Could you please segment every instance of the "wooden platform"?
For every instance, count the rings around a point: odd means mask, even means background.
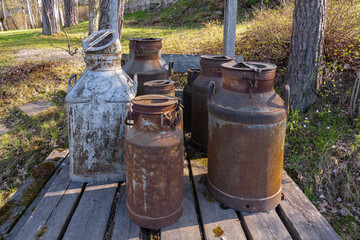
[[[146,229],[141,229],[130,221],[125,212],[125,183],[87,184],[71,182],[68,174],[69,168],[67,159],[59,165],[59,169],[45,186],[48,186],[45,193],[39,195],[34,201],[30,209],[23,214],[5,236],[5,239],[77,239],[92,240],[111,239],[115,240],[128,239],[194,240],[209,239],[221,239],[225,240],[250,239],[340,239],[328,223],[284,171],[283,176],[283,199],[277,208],[267,213],[258,213],[252,214],[226,209],[213,199],[206,189],[205,183],[207,170],[205,164],[207,160],[188,147],[188,153],[184,161],[184,213],[180,220],[175,224],[156,232],[151,232]]]

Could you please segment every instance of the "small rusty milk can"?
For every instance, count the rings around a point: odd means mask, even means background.
[[[207,105],[208,97],[207,99],[208,86],[211,81],[215,82],[216,86],[219,87],[221,86],[222,78],[221,65],[228,62],[232,62],[234,59],[226,56],[206,55],[203,55],[200,62],[201,70],[200,74],[192,84],[191,123],[191,140],[199,150],[206,152],[208,141],[208,112]]]
[[[183,98],[184,112],[183,117],[184,115],[184,128],[189,131],[191,130],[191,110],[192,94],[191,90],[192,84],[193,81],[197,78],[200,73],[200,69],[188,69],[187,72],[187,83],[183,91]]]
[[[129,61],[125,64],[123,68],[126,73],[132,78],[136,73],[138,77],[138,83],[137,96],[144,95],[144,83],[151,80],[168,79],[172,75],[174,63],[172,61],[168,64],[161,58],[162,39],[158,38],[131,38],[130,41],[129,48],[130,52]]]
[[[179,103],[177,98],[161,95],[144,95],[136,97],[132,100],[132,110],[128,112],[127,122],[132,120],[134,127],[130,129],[126,136],[126,210],[129,217],[133,222],[142,227],[152,229],[157,229],[165,227],[174,223],[181,217],[183,210],[183,135],[181,131],[177,126],[177,122],[179,118]]]
[[[125,137],[127,126],[124,121],[125,121],[127,109],[130,104],[131,99],[135,97],[137,84],[121,69],[121,48],[117,32],[112,30],[102,30],[92,34],[83,41],[83,48],[85,55],[86,69],[78,80],[76,80],[76,75],[72,75],[69,79],[66,100],[68,128],[69,135],[70,163],[70,177],[72,181],[87,182],[116,181],[125,181]],[[73,79],[74,84],[70,83]]]
[[[175,97],[175,82],[171,80],[155,80],[151,81],[144,83],[144,90],[145,94],[155,94],[166,95]]]
[[[208,178],[207,185],[209,190],[218,201],[234,209],[249,212],[268,211],[274,208],[280,202],[281,194],[281,183],[285,137],[286,119],[289,107],[289,98],[290,90],[288,86],[285,87],[285,96],[283,101],[273,88],[276,66],[272,64],[256,62],[247,62],[239,63],[231,62],[222,65],[223,81],[222,87],[216,89],[214,82],[209,84],[209,134],[208,157]]]

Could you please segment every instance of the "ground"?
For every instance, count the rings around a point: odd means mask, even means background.
[[[359,219],[360,215],[360,121],[357,112],[353,119],[350,115],[350,98],[358,67],[359,42],[345,44],[340,40],[334,45],[330,40],[339,35],[348,40],[352,36],[359,36],[359,29],[347,27],[356,34],[349,35],[331,26],[342,26],[335,22],[328,21],[327,39],[325,43],[325,58],[322,70],[323,82],[318,92],[318,100],[305,114],[293,110],[288,118],[285,150],[284,167],[318,209],[329,221],[341,237],[348,239],[360,239]],[[70,56],[67,41],[64,33],[49,37],[41,35],[41,29],[0,32],[0,122],[12,130],[0,136],[0,207],[32,172],[32,170],[56,147],[68,147],[64,99],[66,95],[67,79],[73,73],[80,75],[85,67],[80,50],[81,37],[86,34],[88,22],[84,21],[78,25],[65,29],[71,39],[71,51],[78,47],[77,54]],[[208,54],[221,54],[222,30],[221,17],[209,14],[209,10],[195,11],[196,6],[186,5],[186,1],[180,1],[175,10],[164,9],[161,13],[161,21],[154,21],[154,15],[145,20],[147,13],[139,13],[126,16],[124,32],[121,42],[124,54],[128,52],[128,39],[132,37],[163,37],[163,53]],[[237,26],[237,40],[236,53],[244,56],[246,60],[268,61],[278,65],[275,88],[280,94],[283,86],[291,31],[291,20],[292,4],[283,7],[254,12],[252,17],[244,16]],[[23,104],[43,99],[48,100],[55,106],[32,118],[26,116],[16,108]],[[330,5],[328,19],[337,19],[333,14],[346,6]],[[186,17],[180,20],[186,25],[173,24],[178,15],[170,13],[175,11],[186,12]],[[214,21],[199,21],[207,16]],[[178,82],[184,83],[184,77],[179,76]],[[347,19],[341,19],[342,23]]]

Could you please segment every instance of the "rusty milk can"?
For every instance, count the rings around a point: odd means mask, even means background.
[[[226,56],[206,55],[203,55],[200,62],[201,70],[200,74],[192,84],[192,91],[191,124],[191,139],[198,149],[202,151],[206,152],[208,141],[208,121],[207,98],[208,86],[211,81],[215,82],[216,86],[219,87],[221,86],[222,78],[221,65],[228,62],[232,62],[234,59]]]
[[[172,61],[168,64],[161,58],[162,39],[158,38],[131,38],[129,46],[130,53],[129,60],[123,67],[124,71],[132,78],[136,73],[138,76],[138,83],[137,96],[144,95],[144,83],[151,80],[168,79],[172,74],[174,65]]]
[[[85,55],[86,69],[78,80],[76,80],[76,75],[72,75],[69,79],[66,99],[68,124],[70,157],[70,177],[72,181],[89,182],[112,181],[125,181],[125,140],[126,126],[125,122],[126,112],[131,100],[136,95],[136,83],[121,69],[121,48],[117,32],[110,30],[102,30],[92,34],[84,40],[83,47]],[[73,85],[70,83],[73,79]]]
[[[192,99],[191,86],[193,81],[197,78],[200,73],[200,69],[188,69],[187,76],[187,83],[183,91],[183,98],[184,112],[183,117],[184,115],[184,128],[189,131],[191,130],[191,105]]]
[[[272,64],[256,62],[247,62],[239,63],[231,62],[222,65],[223,81],[222,87],[217,88],[213,82],[209,86],[209,134],[208,157],[208,178],[207,185],[209,190],[218,201],[234,209],[247,212],[268,211],[274,208],[280,202],[281,194],[281,183],[285,137],[286,119],[288,112],[290,88],[286,85],[284,102],[273,89],[276,66]]]
[[[164,80],[155,80],[144,83],[144,90],[145,94],[154,94],[167,95],[175,97],[175,82],[171,80],[166,80],[168,79]]]
[[[174,223],[181,217],[183,210],[183,135],[181,131],[177,126],[177,122],[179,117],[179,104],[177,98],[161,95],[145,95],[136,97],[132,101],[132,110],[128,114],[127,121],[133,120],[134,127],[130,129],[126,136],[126,210],[130,219],[139,226],[151,229],[157,229],[165,227]]]

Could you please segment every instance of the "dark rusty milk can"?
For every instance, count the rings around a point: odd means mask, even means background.
[[[162,59],[161,54],[162,42],[161,44],[162,39],[158,38],[132,38],[129,45],[130,53],[129,61],[125,64],[123,68],[127,74],[132,78],[134,74],[138,74],[138,85],[137,96],[144,95],[144,83],[151,80],[168,79],[172,75],[173,69],[173,61],[168,64]]]
[[[69,77],[68,89],[66,99],[68,124],[70,157],[70,177],[72,181],[89,182],[112,181],[125,181],[125,134],[127,126],[125,123],[126,112],[131,100],[136,95],[136,85],[125,72],[121,69],[121,48],[117,32],[110,30],[103,30],[94,33],[84,40],[83,47],[85,56],[86,68],[80,78],[76,81],[76,75]],[[70,85],[72,80],[74,80],[74,84]]]
[[[167,95],[175,97],[175,82],[171,80],[166,80],[168,79],[164,80],[155,80],[144,83],[144,90],[145,94],[154,94]]]
[[[221,86],[222,78],[221,65],[228,62],[232,62],[233,58],[225,56],[203,55],[200,62],[201,70],[200,74],[192,84],[192,91],[191,124],[191,138],[193,143],[202,151],[206,152],[208,141],[208,113],[207,106],[208,86],[211,81],[215,82],[217,88]]]
[[[200,73],[200,69],[188,69],[187,76],[187,83],[183,91],[183,98],[184,112],[183,117],[184,115],[184,128],[189,131],[191,130],[191,110],[192,94],[191,90],[192,84],[193,81],[197,78]]]
[[[144,83],[144,88],[145,94],[153,94],[166,95],[175,97],[175,82],[171,80],[155,80]],[[179,111],[180,116],[179,117],[178,126],[182,132],[183,130],[183,110],[181,107]]]
[[[286,85],[284,101],[276,93],[273,88],[276,66],[272,64],[256,62],[248,62],[240,63],[231,62],[222,65],[223,81],[222,87],[216,88],[214,83],[209,84],[209,134],[208,157],[208,189],[217,200],[231,208],[245,212],[267,211],[271,210],[279,203],[281,196],[281,181],[283,161],[286,120],[288,112],[290,88]]]
[[[181,217],[183,210],[183,135],[181,131],[177,126],[177,122],[179,117],[179,104],[177,98],[161,95],[145,95],[136,97],[132,101],[132,110],[128,113],[127,122],[132,120],[134,127],[130,129],[126,136],[126,210],[130,219],[139,226],[151,229],[157,229],[165,227],[174,223]]]

